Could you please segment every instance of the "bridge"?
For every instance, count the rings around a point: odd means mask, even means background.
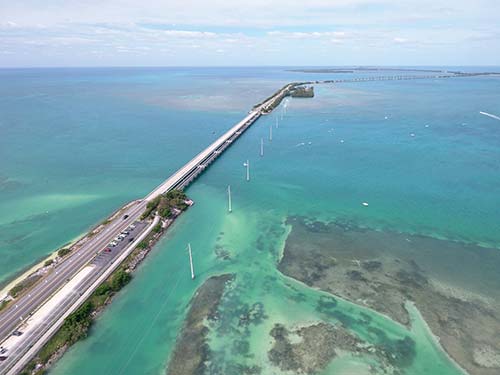
[[[498,73],[488,72],[473,73],[453,72],[447,72],[450,74],[438,74],[404,75],[375,76],[330,80],[311,81],[305,82],[300,83],[302,84],[329,84],[348,83],[361,82],[384,81],[418,80],[421,79],[443,79],[465,77],[470,77],[492,75],[499,75]]]

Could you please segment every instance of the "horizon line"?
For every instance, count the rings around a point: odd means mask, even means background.
[[[54,69],[97,68],[360,68],[358,67],[367,68],[420,68],[443,67],[500,67],[500,65],[491,65],[487,64],[483,65],[432,65],[428,64],[424,65],[383,65],[361,64],[352,64],[348,65],[70,65],[64,66],[60,65],[48,66],[43,65],[39,66],[0,66],[0,69]]]

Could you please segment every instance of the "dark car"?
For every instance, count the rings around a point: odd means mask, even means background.
[[[0,361],[4,361],[9,357],[6,356],[0,356]]]
[[[13,331],[12,335],[16,336],[20,336],[24,333],[18,330],[14,330],[16,331]]]
[[[123,216],[123,220],[127,219],[129,216],[128,214],[127,214]]]
[[[129,242],[132,242],[134,239],[134,237],[130,237],[132,238],[129,238]]]

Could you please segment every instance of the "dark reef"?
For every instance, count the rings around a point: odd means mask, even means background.
[[[176,346],[168,364],[167,375],[200,375],[205,373],[206,369],[206,363],[210,356],[210,349],[207,342],[207,336],[209,329],[205,324],[205,320],[212,321],[217,319],[217,309],[225,289],[226,283],[232,280],[234,276],[230,274],[219,275],[210,278],[200,287],[191,301],[189,310],[183,327],[177,339]]]

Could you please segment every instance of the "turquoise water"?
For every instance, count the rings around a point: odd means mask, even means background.
[[[238,365],[261,365],[264,375],[273,370],[267,359],[270,330],[276,321],[292,326],[324,320],[334,323],[340,320],[368,343],[398,346],[397,341],[409,336],[415,344],[413,358],[401,366],[407,374],[459,373],[421,326],[418,314],[412,332],[370,311],[341,300],[329,315],[314,308],[323,295],[281,275],[275,267],[289,228],[283,223],[290,214],[320,220],[347,219],[366,227],[415,233],[499,247],[500,122],[481,115],[479,111],[500,114],[500,81],[496,78],[474,78],[317,86],[315,99],[290,99],[273,114],[261,119],[186,192],[196,202],[157,246],[138,271],[134,279],[96,323],[89,338],[73,347],[51,372],[58,374],[112,374],[163,373],[189,302],[196,288],[210,275],[234,271],[237,279],[222,304],[223,323],[211,331],[211,344],[219,365],[229,374]],[[285,82],[311,77],[277,68],[241,69],[119,69],[0,71],[5,84],[0,89],[0,158],[0,213],[0,279],[4,280],[49,251],[77,236],[122,204],[143,195],[245,114],[250,107]],[[236,327],[238,307],[261,303],[267,318],[242,333]],[[345,358],[333,362],[326,373],[349,371],[373,362],[374,358]],[[188,241],[193,247],[197,279],[191,282],[184,248]],[[234,213],[226,214],[226,184],[232,184]],[[231,349],[239,339],[248,342],[250,357]],[[246,183],[242,163],[250,158],[252,180]],[[280,120],[271,144],[267,140],[268,128],[274,126],[276,115]],[[231,254],[231,260],[218,259],[215,251],[222,248]],[[258,157],[260,137],[266,138],[264,158]],[[369,323],[361,321],[361,312],[372,317]]]

